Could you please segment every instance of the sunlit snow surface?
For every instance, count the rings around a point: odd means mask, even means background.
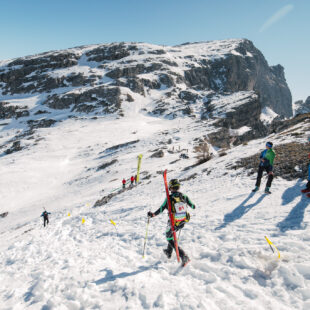
[[[270,196],[263,195],[264,179],[261,192],[252,195],[256,175],[248,176],[247,171],[228,169],[240,158],[254,154],[263,149],[267,139],[275,145],[292,141],[284,135],[275,135],[227,150],[227,155],[219,158],[216,147],[212,149],[216,157],[202,165],[182,171],[195,163],[194,140],[214,131],[210,122],[181,117],[173,120],[161,119],[141,113],[142,109],[160,99],[165,89],[153,90],[145,97],[125,89],[135,100],[121,103],[125,117],[84,115],[72,113],[68,110],[53,110],[41,105],[48,94],[18,95],[1,95],[0,99],[21,107],[28,106],[31,116],[15,120],[1,120],[0,125],[0,145],[4,144],[27,129],[26,122],[30,119],[40,120],[43,116],[35,113],[42,108],[49,113],[44,116],[59,121],[50,128],[36,129],[32,140],[22,139],[23,150],[9,155],[0,155],[0,213],[8,211],[8,216],[0,219],[0,309],[7,309],[182,309],[262,309],[310,309],[310,242],[308,206],[310,200],[299,193],[305,182],[299,181],[289,182],[275,177]],[[187,194],[198,208],[191,211],[191,220],[181,232],[179,243],[192,260],[185,269],[181,270],[174,256],[169,261],[161,250],[166,247],[165,233],[167,213],[152,219],[149,226],[146,256],[142,258],[148,210],[155,211],[164,200],[165,194],[161,172],[168,168],[168,178],[191,179],[182,182],[181,191]],[[177,73],[196,63],[188,58],[187,63],[182,60],[186,55],[208,59],[223,57],[228,53],[237,53],[238,39],[171,47],[163,47],[140,43],[139,47],[146,51],[162,48],[177,66],[170,69]],[[141,182],[138,186],[115,197],[102,207],[92,208],[96,201],[121,187],[121,180],[135,174],[138,154],[143,154]],[[105,74],[105,69],[98,70],[93,62],[88,61],[84,53],[100,45],[69,50],[81,56],[78,66],[51,72],[54,77],[72,73]],[[213,103],[217,117],[223,117],[248,99],[252,92],[240,92],[227,96],[219,96]],[[280,260],[270,249],[264,237],[268,236],[281,252]],[[44,208],[51,213],[49,226],[44,228],[40,216]],[[113,151],[105,151],[116,144],[138,141]],[[137,62],[146,57],[137,51],[128,58]],[[163,149],[165,155],[161,158],[150,158],[157,149]],[[119,161],[103,170],[98,170],[99,166],[115,159]],[[245,126],[230,132],[237,135],[247,132],[250,128]],[[81,87],[53,90],[55,92],[81,91]],[[263,111],[264,119],[270,120],[275,116],[269,111]],[[96,82],[110,84],[109,78],[104,77]],[[304,136],[296,136],[293,141],[305,142]],[[195,113],[199,113],[200,102],[193,107]],[[111,61],[109,70],[120,65]],[[10,61],[1,61],[0,66],[5,67]],[[180,154],[187,155],[189,159],[180,158]],[[147,53],[147,58],[158,57]],[[116,223],[116,228],[111,224],[110,219]]]
[[[139,103],[125,105],[125,117],[121,119],[100,118],[62,121],[53,127],[39,130],[36,134],[44,138],[37,145],[0,158],[1,176],[1,212],[9,211],[9,216],[0,220],[1,245],[0,264],[0,309],[253,309],[308,309],[310,305],[310,279],[308,213],[309,200],[299,194],[304,182],[299,181],[291,182],[276,178],[272,187],[272,195],[266,197],[262,192],[251,194],[256,176],[249,177],[246,172],[226,169],[240,158],[255,153],[264,147],[265,140],[253,141],[230,150],[226,156],[217,158],[183,173],[182,169],[194,163],[193,139],[208,129],[207,123],[196,123],[190,119],[163,120],[139,115]],[[166,246],[165,233],[167,213],[150,220],[146,256],[142,258],[143,245],[146,229],[146,211],[157,209],[166,197],[160,172],[167,167],[169,178],[184,178],[197,173],[195,178],[183,182],[181,189],[190,197],[198,208],[191,211],[191,220],[182,231],[179,242],[192,260],[184,270],[179,269],[175,256],[169,261],[161,250]],[[152,175],[149,179],[143,179],[138,186],[117,196],[104,206],[92,208],[95,201],[121,185],[121,179],[135,173],[139,153],[143,153],[142,172]],[[140,141],[109,155],[104,150],[114,145],[136,140]],[[150,158],[151,153],[161,147],[170,137],[174,144],[167,144],[164,158]],[[263,236],[268,236],[282,254],[279,260],[271,251]],[[40,215],[44,208],[51,212],[50,225],[44,229]],[[119,163],[97,172],[97,167],[116,158]],[[274,144],[288,142],[284,136],[270,136]],[[189,155],[190,159],[185,159],[169,164],[178,159],[182,152]],[[1,131],[2,137],[10,133],[13,128]],[[184,151],[171,153],[172,148]],[[117,224],[116,228],[111,224],[110,218]]]

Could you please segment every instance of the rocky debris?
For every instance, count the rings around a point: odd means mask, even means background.
[[[21,107],[12,105],[8,102],[3,101],[1,102],[0,103],[0,119],[5,119],[16,118],[25,117],[29,116],[28,106]]]
[[[180,182],[184,182],[192,179],[195,179],[197,175],[197,173],[195,173],[185,178],[181,179],[180,178]]]
[[[126,57],[130,55],[130,51],[135,51],[137,50],[137,46],[133,45],[125,45],[125,43],[111,43],[113,44],[103,45],[98,47],[86,53],[87,58],[88,56],[88,61],[94,61],[98,62],[109,61],[119,60]]]
[[[42,119],[38,120],[28,120],[27,122],[30,128],[30,129],[41,128],[48,128],[55,124],[57,121],[53,119]]]
[[[259,120],[262,108],[261,103],[258,96],[254,95],[247,95],[249,96],[243,99],[244,103],[236,106],[231,109],[225,113],[225,117],[218,120],[215,126],[235,129],[239,128],[243,126],[247,126],[252,127],[254,122],[260,122]],[[212,101],[211,104],[212,107]],[[251,117],[248,116],[251,115]]]
[[[113,79],[117,79],[125,77],[128,78],[133,78],[140,74],[152,72],[154,67],[152,65],[148,67],[143,64],[139,64],[139,63],[134,66],[130,66],[119,68],[114,69],[107,73],[105,75]]]
[[[179,99],[180,99],[187,102],[191,102],[193,103],[197,101],[195,100],[197,100],[199,96],[198,94],[188,90],[184,90],[180,92],[179,93],[178,95]]]
[[[117,191],[118,192],[113,192],[107,195],[96,201],[93,207],[94,208],[102,206],[108,203],[112,198],[129,190],[131,190],[137,186],[138,185],[135,185],[131,186],[127,186],[126,188],[122,188]]]
[[[97,171],[102,170],[118,162],[118,161],[117,159],[113,159],[112,161],[101,164],[97,169]]]
[[[101,78],[101,76],[92,75],[88,77],[81,73],[73,73],[71,74],[65,78],[66,83],[74,87],[84,86],[91,85],[98,79],[96,78]]]
[[[137,143],[141,140],[135,140],[133,141],[132,141],[120,144],[107,148],[104,152],[107,153],[113,152],[126,147]]]
[[[227,128],[223,128],[219,130],[208,134],[208,140],[212,146],[214,146],[218,148],[229,148],[232,141],[232,137],[230,136],[229,129]]]
[[[48,97],[46,101],[42,104],[46,104],[49,108],[56,109],[69,109],[71,106],[71,111],[84,112],[91,112],[96,109],[101,108],[103,113],[114,113],[118,111],[121,106],[121,93],[119,87],[101,85],[97,87],[79,91],[81,92],[71,92],[59,95],[57,94]]]
[[[304,103],[302,100],[297,101],[294,105],[295,107],[294,114],[297,115],[306,113],[310,113],[310,96],[308,96]]]
[[[1,213],[0,216],[2,218],[6,217],[8,214],[8,212],[3,212],[5,213]]]
[[[185,153],[181,153],[179,157],[182,159],[189,159],[189,156]]]
[[[50,112],[43,110],[38,110],[38,111],[34,113],[34,115],[47,114],[51,113]]]
[[[152,158],[160,158],[164,157],[164,153],[163,150],[159,150],[157,151],[150,156]]]
[[[3,152],[6,154],[11,154],[15,152],[21,151],[24,148],[21,146],[21,142],[19,141],[14,141],[11,147]]]
[[[259,138],[269,135],[273,133],[289,134],[292,136],[304,135],[308,131],[310,130],[310,113],[294,116],[296,117],[286,120],[276,119],[268,126],[264,125],[261,121],[257,120],[258,121],[252,120],[252,115],[255,115],[256,111],[251,112],[251,108],[246,109],[251,117],[251,118],[247,118],[247,114],[239,113],[244,116],[244,120],[242,120],[242,117],[236,116],[232,122],[230,118],[224,119],[219,120],[215,125],[220,128],[219,130],[209,133],[207,137],[208,141],[214,146],[221,148],[228,148],[232,145],[236,146],[237,145]],[[244,125],[251,127],[252,129],[240,135],[232,135],[230,130],[234,125],[238,127]],[[303,129],[299,132],[293,127],[301,123],[305,124]],[[235,122],[240,119],[240,122]]]
[[[129,78],[125,81],[118,79],[113,83],[113,85],[122,87],[126,87],[130,89],[130,90],[143,96],[145,96],[144,85],[144,80],[143,80],[136,78]]]
[[[280,145],[273,147],[276,153],[276,157],[274,163],[274,171],[276,177],[280,176],[281,177],[288,180],[292,180],[300,178],[307,178],[308,162],[308,155],[310,151],[308,144],[304,144],[293,142],[289,143]],[[249,157],[243,158],[236,162],[230,169],[236,169],[243,168],[247,170],[249,175],[256,173],[259,165],[259,160],[260,152],[254,155]]]
[[[268,130],[268,134],[275,133],[277,133],[285,131],[296,125],[300,123],[304,123],[309,125],[305,127],[305,130],[309,130],[310,128],[310,113],[306,113],[304,114],[296,115],[295,117],[287,120],[281,120],[275,119],[270,125]]]
[[[9,63],[6,70],[0,73],[0,82],[4,82],[3,94],[12,93],[10,94],[29,93],[39,91],[43,92],[54,88],[66,86],[63,83],[64,78],[53,78],[48,75],[47,71],[52,70],[71,67],[78,64],[79,55],[68,51],[59,51],[57,52],[50,52],[28,57],[18,58]]]

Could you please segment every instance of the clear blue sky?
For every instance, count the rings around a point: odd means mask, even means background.
[[[295,101],[299,99],[305,100],[310,94],[310,0],[128,0],[0,0],[0,60],[7,59],[53,50],[89,44],[125,41],[133,41],[169,45],[174,45],[186,42],[205,41],[232,38],[246,38],[252,40],[257,48],[262,51],[270,65],[283,64],[287,80]]]

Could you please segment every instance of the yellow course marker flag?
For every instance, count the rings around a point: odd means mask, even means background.
[[[71,216],[70,212],[69,211],[68,216]]]
[[[118,230],[115,222],[111,219],[110,220],[111,224],[114,225],[115,230],[116,230],[118,236]]]
[[[144,155],[140,154],[138,156],[138,162],[137,171],[137,175],[136,182],[139,183],[140,174],[141,162],[143,156]]]
[[[85,219],[83,217],[82,219],[82,224],[86,223],[85,222]]]
[[[276,246],[266,237],[268,236],[265,236],[265,238],[270,247],[273,252],[274,252],[273,248],[271,247],[273,247],[277,250],[278,254],[278,259],[280,259],[280,253]]]

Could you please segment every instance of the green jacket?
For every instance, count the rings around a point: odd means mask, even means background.
[[[265,160],[265,164],[264,162],[263,166],[273,165],[274,159],[276,155],[274,151],[271,149],[267,149],[265,150],[261,153],[260,158]]]
[[[178,197],[182,201],[184,202],[193,209],[195,209],[195,206],[188,197],[188,196],[183,194],[179,192],[174,192],[169,195],[169,196],[172,206],[173,204],[174,198]],[[154,212],[154,215],[157,215],[161,213],[166,209],[168,210],[168,207],[167,198],[166,198],[162,205],[161,205],[159,209]],[[172,207],[173,209],[173,206]]]

